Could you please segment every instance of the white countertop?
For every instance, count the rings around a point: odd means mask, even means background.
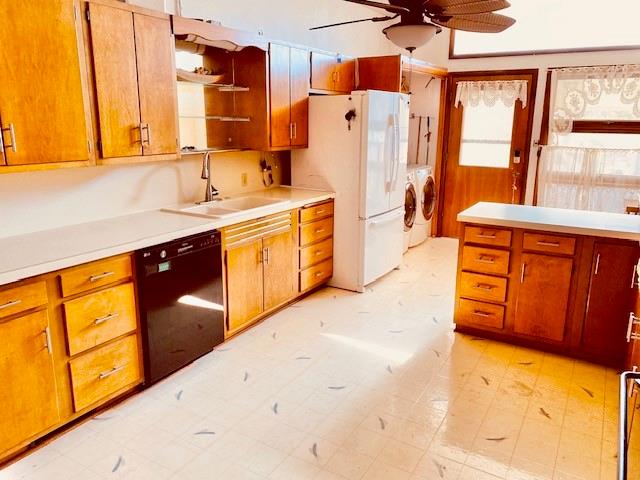
[[[280,199],[282,203],[245,211],[233,216],[219,219],[155,210],[16,236],[0,238],[0,285],[61,269],[140,249],[249,220],[333,198],[333,193],[314,190],[286,187],[277,187],[240,196],[261,196]]]
[[[554,232],[563,233],[640,241],[640,216],[632,215],[541,207],[481,202],[458,214],[457,219],[460,222]]]

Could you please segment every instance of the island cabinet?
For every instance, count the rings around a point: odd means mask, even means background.
[[[0,418],[0,462],[17,453],[35,440],[133,389],[142,382],[142,359],[131,255],[122,255],[59,271],[0,287],[0,403],[4,411]]]
[[[146,157],[149,161],[176,157],[178,150],[178,133],[176,79],[174,60],[174,45],[169,16],[160,13],[131,6],[125,3],[108,0],[94,0],[89,3],[87,17],[89,25],[98,114],[99,143],[102,163],[110,163],[109,159],[132,160]]]
[[[636,285],[632,283],[640,251],[636,243],[620,240],[483,225],[465,224],[463,240],[460,244],[455,316],[456,330],[556,352],[565,353],[605,364],[619,367],[623,366],[627,349],[625,345],[629,317]]]
[[[40,168],[45,165],[68,166],[88,165],[92,157],[91,112],[82,38],[82,26],[79,0],[31,0],[19,2],[3,1],[0,5],[0,63],[2,67],[0,71],[0,173]]]

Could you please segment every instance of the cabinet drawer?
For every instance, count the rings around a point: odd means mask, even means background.
[[[300,231],[300,246],[305,246],[332,236],[333,232],[333,219],[331,217],[301,226]]]
[[[504,306],[491,304],[465,299],[459,299],[459,305],[457,323],[473,326],[482,327],[486,327],[496,329],[502,329],[504,325]]]
[[[332,257],[333,251],[333,238],[330,238],[321,242],[301,249],[300,252],[300,268],[303,269]]]
[[[576,239],[572,237],[568,237],[538,233],[524,233],[523,242],[523,249],[525,250],[572,255],[574,255]]]
[[[106,342],[112,339],[136,330],[137,326],[134,290],[132,282],[89,295],[64,303],[64,307],[69,354],[72,356]]]
[[[75,411],[79,411],[124,388],[141,380],[141,375],[138,352],[138,340],[136,335],[132,335],[88,353],[70,361],[70,368]]]
[[[510,252],[506,250],[501,250],[464,245],[463,249],[462,264],[462,269],[484,273],[503,275],[509,274],[509,262]]]
[[[468,243],[476,243],[496,246],[507,247],[511,245],[512,232],[510,230],[498,229],[491,227],[465,226],[464,240]]]
[[[331,277],[333,272],[333,260],[332,258],[319,264],[301,271],[300,276],[300,291],[302,292],[310,289],[323,283]]]
[[[308,207],[301,209],[300,214],[300,223],[306,223],[322,218],[329,216],[333,216],[334,210],[334,202],[330,201],[319,205]]]
[[[45,281],[8,288],[0,291],[0,318],[6,317],[47,304],[48,301]]]
[[[461,275],[460,296],[474,299],[485,300],[500,302],[504,302],[506,298],[507,279],[485,275],[462,272]]]
[[[87,291],[131,277],[132,273],[132,268],[130,256],[122,256],[109,259],[102,260],[67,270],[60,274],[60,279],[63,298],[79,293]]]

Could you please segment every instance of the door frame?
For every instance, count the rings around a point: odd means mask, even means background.
[[[516,69],[514,70],[498,70],[450,72],[446,79],[445,98],[440,101],[445,105],[443,119],[441,126],[441,151],[437,158],[435,173],[435,180],[438,188],[436,210],[434,215],[436,236],[442,236],[445,192],[449,144],[451,113],[455,96],[455,86],[457,81],[489,80],[490,77],[501,75],[524,76],[530,76],[530,86],[527,102],[530,106],[529,111],[525,145],[528,146],[521,153],[521,172],[520,176],[521,191],[520,204],[524,203],[533,130],[533,122],[535,113],[536,99],[539,71],[538,69]]]

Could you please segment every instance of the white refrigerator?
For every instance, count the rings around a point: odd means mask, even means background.
[[[403,251],[403,225],[409,125],[409,97],[405,94],[377,91],[356,91],[349,95],[327,96],[315,96],[310,99],[309,112],[309,149],[292,151],[291,166],[293,186],[330,190],[336,193],[334,236],[334,274],[330,286],[361,292],[365,291],[365,286],[401,265]]]

